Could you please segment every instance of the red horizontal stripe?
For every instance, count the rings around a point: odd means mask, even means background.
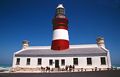
[[[68,30],[68,26],[53,26],[53,30],[58,29],[63,29]]]
[[[56,24],[52,25],[54,26],[67,26],[67,24],[65,23],[58,23]]]
[[[58,40],[53,40],[52,43],[51,49],[54,50],[62,50],[70,48],[69,47],[69,41],[67,40],[60,39]]]
[[[66,18],[54,18],[53,21],[53,25],[57,25],[59,23],[63,23],[67,25],[68,23],[68,19]]]

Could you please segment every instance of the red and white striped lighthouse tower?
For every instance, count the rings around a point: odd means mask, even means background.
[[[68,27],[68,20],[65,15],[65,10],[62,4],[59,4],[57,8],[56,9],[56,13],[54,18],[53,19],[53,39],[51,49],[54,50],[62,50],[70,48],[69,47],[69,42]]]

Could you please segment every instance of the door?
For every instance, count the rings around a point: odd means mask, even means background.
[[[59,68],[59,60],[55,60],[55,68]]]

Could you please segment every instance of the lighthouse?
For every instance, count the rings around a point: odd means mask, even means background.
[[[56,7],[56,12],[52,22],[53,22],[53,36],[51,48],[53,50],[64,50],[69,48],[69,42],[68,27],[68,20],[65,15],[65,9],[62,4],[59,4],[57,8]]]

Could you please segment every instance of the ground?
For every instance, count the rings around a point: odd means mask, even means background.
[[[0,77],[120,77],[120,70],[112,70],[110,71],[100,71],[86,72],[67,72],[65,73],[66,72],[62,73],[0,73]]]

